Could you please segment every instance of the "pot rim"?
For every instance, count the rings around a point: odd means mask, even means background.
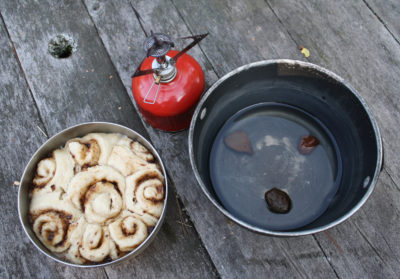
[[[324,231],[333,227],[345,221],[361,208],[373,191],[378,180],[382,165],[383,155],[382,138],[376,121],[370,109],[365,101],[357,91],[347,82],[342,78],[331,71],[312,63],[289,59],[269,59],[250,63],[239,67],[226,74],[213,84],[206,92],[201,99],[196,108],[191,121],[188,137],[188,144],[190,160],[196,179],[202,190],[209,200],[227,217],[238,224],[250,230],[263,234],[273,236],[300,236],[312,234]],[[218,87],[227,79],[239,73],[247,70],[251,68],[265,66],[275,64],[283,64],[297,66],[314,70],[324,74],[339,83],[343,85],[359,100],[367,114],[374,131],[377,148],[377,156],[376,165],[373,177],[369,183],[368,190],[356,205],[344,215],[332,222],[323,226],[317,228],[297,231],[275,231],[261,228],[243,221],[234,216],[213,198],[202,180],[195,162],[193,147],[193,137],[198,117],[202,118],[201,116],[202,108],[207,99],[214,91]]]
[[[146,248],[154,239],[161,227],[165,218],[168,198],[168,179],[166,170],[160,155],[151,143],[139,133],[132,129],[122,125],[110,122],[99,122],[95,121],[93,122],[86,122],[74,125],[62,130],[49,138],[39,147],[31,157],[24,170],[20,180],[21,182],[18,191],[18,213],[20,222],[26,235],[34,246],[42,253],[59,263],[69,266],[83,268],[88,268],[103,267],[114,264],[120,263],[129,258],[136,256]],[[111,127],[127,131],[127,133],[119,132],[122,134],[131,137],[126,134],[129,132],[136,136],[140,141],[140,143],[145,143],[146,148],[150,147],[150,151],[157,159],[163,172],[165,183],[165,191],[164,204],[161,216],[159,218],[154,228],[144,241],[137,247],[122,257],[105,263],[86,265],[75,264],[59,258],[53,255],[54,253],[50,251],[46,251],[39,246],[36,241],[40,242],[40,240],[34,240],[30,235],[25,225],[21,211],[21,206],[24,201],[22,201],[21,192],[23,187],[29,187],[29,185],[23,186],[24,177],[27,175],[28,170],[33,163],[37,163],[41,160],[36,158],[40,152],[62,134],[87,126],[96,126],[101,125],[99,128],[94,127],[92,133],[96,132],[100,133],[104,126]],[[64,145],[70,138],[65,140]],[[103,132],[107,134],[112,132]]]

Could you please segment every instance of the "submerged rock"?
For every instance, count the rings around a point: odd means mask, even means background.
[[[311,153],[316,147],[319,143],[319,140],[313,136],[309,135],[302,137],[298,147],[299,152],[304,155],[307,155]]]
[[[291,200],[288,194],[285,192],[276,188],[272,188],[272,189],[266,192],[265,195],[265,199],[267,203],[269,208],[272,212],[279,213],[287,213],[290,211],[291,207]]]
[[[251,155],[253,154],[253,150],[251,144],[251,142],[247,134],[243,131],[236,131],[232,133],[225,137],[224,141],[227,146],[228,147],[235,151],[248,154]]]

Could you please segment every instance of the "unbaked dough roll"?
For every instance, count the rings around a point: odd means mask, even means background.
[[[70,235],[71,231],[70,227],[70,223],[78,219],[83,214],[78,210],[66,199],[63,196],[60,192],[53,192],[51,193],[37,193],[32,196],[29,212],[33,223],[33,229],[36,235],[45,246],[50,250],[54,252],[64,252],[70,245]]]
[[[50,250],[54,252],[64,252],[70,245],[70,235],[71,231],[70,227],[70,223],[78,219],[81,214],[78,210],[76,210],[72,204],[60,197],[60,193],[55,192],[39,195],[33,195],[30,206],[30,214],[33,224],[33,229],[36,235],[45,246]]]
[[[79,249],[82,245],[81,244],[82,237],[84,232],[87,225],[87,222],[86,222],[84,217],[83,216],[75,223],[70,225],[70,228],[72,228],[72,231],[70,237],[70,241],[71,245],[67,252],[65,256],[69,260],[73,263],[78,264],[84,264],[86,261],[86,259],[82,257],[79,251]]]
[[[102,223],[109,219],[114,217],[119,214],[123,206],[123,195],[125,188],[125,179],[120,173],[111,167],[105,166],[95,166],[88,169],[75,175],[71,181],[69,188],[68,195],[75,207],[83,211],[88,222],[97,223]]]
[[[136,141],[134,141],[129,138],[125,136],[123,136],[119,142],[116,144],[118,145],[126,147],[130,149],[135,155],[144,160],[150,163],[154,163],[154,157],[148,149],[143,146],[143,145]]]
[[[157,224],[158,220],[159,219],[149,214],[145,213],[140,213],[132,212],[132,215],[141,220],[148,226],[151,227],[153,227]]]
[[[126,146],[116,145],[113,149],[108,160],[108,165],[111,165],[119,171],[125,176],[130,175],[139,170],[145,168],[156,169],[158,168],[156,164],[148,162],[135,154],[130,148]]]
[[[84,230],[81,241],[79,249],[80,256],[90,261],[95,262],[99,262],[104,260],[111,253],[111,249],[113,246],[111,243],[110,235],[107,227],[103,227],[98,224],[87,224]]]
[[[30,214],[33,220],[44,212],[59,212],[66,216],[64,217],[71,222],[75,222],[77,220],[82,216],[82,212],[75,207],[65,195],[60,192],[53,192],[49,193],[37,193],[32,196],[29,209]]]
[[[115,242],[119,250],[123,252],[131,251],[142,243],[146,238],[148,234],[146,224],[140,219],[133,216],[130,212],[126,211],[115,221],[109,225],[109,229],[111,237]]]
[[[75,161],[79,166],[87,166],[85,167],[97,165],[99,160],[100,154],[100,147],[96,140],[91,140],[87,141],[77,140],[72,141],[67,145],[70,153]]]
[[[39,239],[50,251],[55,252],[62,252],[69,248],[70,244],[69,238],[70,234],[69,227],[69,223],[65,216],[64,212],[52,211],[47,211],[49,212],[44,212],[35,218],[33,224],[33,229],[36,235]]]
[[[119,214],[122,208],[123,204],[123,200],[120,192],[110,182],[106,182],[100,181],[90,187],[86,194],[84,203],[85,207],[85,215],[88,221],[91,222],[101,223]]]
[[[92,133],[80,138],[72,139],[65,144],[77,164],[81,167],[85,167],[94,166],[98,164],[102,165],[106,163],[109,155],[115,143],[121,139],[121,135],[119,134]]]
[[[108,256],[112,259],[118,259],[118,251],[114,242],[110,239],[108,229],[106,228],[101,229],[99,225],[88,224],[83,216],[78,222],[71,224],[70,228],[73,228],[70,239],[71,245],[66,254],[66,258],[76,264],[83,264],[89,261],[93,262],[97,262],[101,261]]]
[[[33,192],[52,192],[61,190],[63,191],[67,191],[68,184],[74,174],[74,162],[72,158],[66,150],[62,149],[57,150],[53,151],[51,157],[43,159],[38,164],[33,182],[34,188]]]
[[[129,176],[126,180],[125,203],[128,210],[141,214],[147,213],[155,217],[160,217],[163,209],[165,192],[164,189],[164,178],[160,171],[156,169],[142,169]]]

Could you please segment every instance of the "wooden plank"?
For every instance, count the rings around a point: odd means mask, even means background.
[[[329,230],[328,234],[324,233],[320,233],[315,236],[329,258],[339,277],[350,278],[398,278],[400,266],[399,261],[399,248],[400,238],[398,234],[400,227],[399,219],[400,217],[400,206],[398,190],[388,175],[386,171],[384,171],[372,196],[362,209],[346,223]]]
[[[287,1],[283,4],[278,1],[270,1],[272,7],[294,38],[310,49],[311,53],[309,60],[326,67],[340,75],[352,84],[366,100],[378,122],[383,138],[385,150],[385,161],[388,172],[398,186],[400,183],[400,175],[398,171],[400,164],[400,147],[398,143],[399,134],[397,129],[392,129],[398,125],[400,118],[400,97],[398,93],[397,80],[400,73],[400,48],[394,39],[366,6],[360,1],[348,3],[338,2],[322,5],[315,2],[300,3]],[[308,19],[312,17],[312,22]]]
[[[317,273],[326,274],[327,277],[336,277],[318,244],[311,236],[290,239],[272,238],[255,234],[232,223],[216,210],[204,196],[193,177],[187,153],[187,132],[170,134],[159,132],[147,126],[150,137],[161,153],[175,182],[178,193],[181,197],[221,277],[263,277],[267,274],[273,274],[277,277],[310,277]],[[301,58],[301,55],[284,30],[278,28],[279,24],[271,13],[264,9],[261,13],[268,15],[269,21],[262,18],[259,13],[256,17],[258,26],[271,26],[269,36],[255,28],[260,36],[260,40],[247,40],[240,38],[250,36],[246,30],[252,26],[252,22],[237,29],[231,27],[230,23],[235,21],[236,15],[231,15],[231,20],[227,22],[226,16],[221,16],[219,12],[229,14],[229,10],[220,11],[228,5],[213,3],[219,6],[214,9],[208,7],[209,3],[203,4],[192,1],[184,1],[184,11],[178,3],[178,13],[169,2],[157,1],[135,1],[134,5],[145,21],[145,28],[155,31],[168,33],[175,37],[184,36],[190,33],[203,33],[210,30],[210,35],[201,44],[201,49],[205,50],[205,56],[197,46],[190,52],[206,70],[206,78],[211,84],[216,78],[213,68],[219,76],[231,69],[242,64],[260,59],[280,55]],[[129,3],[101,3],[91,0],[84,1],[102,39],[121,77],[129,95],[131,90],[131,75],[142,55],[141,43],[129,41],[136,36],[136,31],[140,28]],[[231,57],[232,35],[237,41],[233,47],[240,51],[237,58]],[[266,7],[264,2],[257,2],[255,7],[247,3],[252,12],[259,11],[260,7]],[[125,38],[113,31],[113,26],[120,26]],[[268,36],[277,40],[279,44],[265,44]],[[205,18],[204,22],[190,22],[189,15],[193,21]],[[242,14],[242,22],[246,22],[246,14]],[[235,11],[240,11],[241,7],[237,7]]]
[[[147,137],[145,130],[126,93],[123,85],[112,63],[82,2],[76,1],[39,2],[33,1],[22,1],[17,4],[9,1],[0,1],[0,7],[4,20],[14,44],[34,97],[42,116],[46,128],[50,135],[71,125],[86,121],[109,121],[119,123],[134,129]],[[189,273],[192,278],[207,277],[214,277],[212,265],[193,227],[188,227],[186,231],[182,231],[177,203],[172,200],[169,204],[169,209],[165,223],[156,240],[142,255],[117,267],[110,266],[105,269],[111,278],[135,274],[141,277],[172,276],[175,272],[179,272],[175,277],[186,277]],[[76,40],[78,50],[66,59],[57,59],[50,56],[47,50],[48,43],[51,38],[60,33],[68,34]],[[77,271],[74,277],[85,277],[86,273]],[[171,265],[171,258],[180,265]],[[174,198],[173,183],[170,197]],[[33,24],[27,25],[26,20],[32,20]]]
[[[288,1],[268,1],[271,7],[294,39],[302,42],[311,52],[310,60],[332,70],[349,81],[368,102],[379,124],[383,138],[385,150],[385,171],[382,175],[375,191],[366,205],[348,222],[328,232],[341,249],[341,254],[329,238],[322,233],[315,236],[331,259],[331,263],[340,277],[370,277],[397,278],[399,273],[398,257],[400,248],[399,241],[400,217],[398,200],[400,199],[399,186],[400,147],[398,146],[399,130],[392,128],[397,126],[400,120],[397,79],[400,74],[400,47],[383,25],[361,1],[343,1],[327,2],[323,5],[315,1],[306,2]]]
[[[170,0],[177,9],[184,22],[193,33],[200,33],[206,31],[210,32],[209,38],[202,44],[202,48],[219,76],[221,76],[234,69],[245,64],[265,59],[284,58],[289,58],[301,60],[306,60],[300,52],[289,36],[287,32],[280,24],[263,0],[239,1],[226,1],[210,0],[199,3],[196,1]]]
[[[1,88],[0,101],[2,109],[0,111],[0,125],[2,133],[0,135],[0,153],[2,157],[0,161],[0,199],[2,218],[0,225],[0,278],[75,278],[79,275],[86,278],[107,278],[103,269],[91,270],[79,270],[57,264],[52,260],[40,254],[25,235],[19,220],[17,210],[17,197],[18,187],[13,186],[14,181],[18,182],[25,166],[33,152],[47,139],[43,133],[45,129],[40,119],[39,114],[14,53],[2,20],[0,20],[0,72]]]
[[[394,36],[398,43],[400,43],[400,7],[399,9],[400,4],[398,0],[387,0],[383,1],[375,0],[363,0],[372,11],[386,27],[393,36]]]

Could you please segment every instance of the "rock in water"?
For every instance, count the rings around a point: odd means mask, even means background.
[[[285,192],[276,188],[272,188],[272,189],[266,192],[265,195],[265,199],[267,203],[269,208],[272,212],[279,213],[287,213],[290,211],[291,207],[291,200],[288,194]]]
[[[233,150],[238,152],[245,153],[252,155],[253,151],[250,140],[247,134],[243,131],[236,131],[232,133],[225,137],[224,141],[227,146]]]
[[[298,147],[300,153],[304,155],[307,155],[311,153],[319,143],[319,140],[313,136],[309,135],[302,137]]]

